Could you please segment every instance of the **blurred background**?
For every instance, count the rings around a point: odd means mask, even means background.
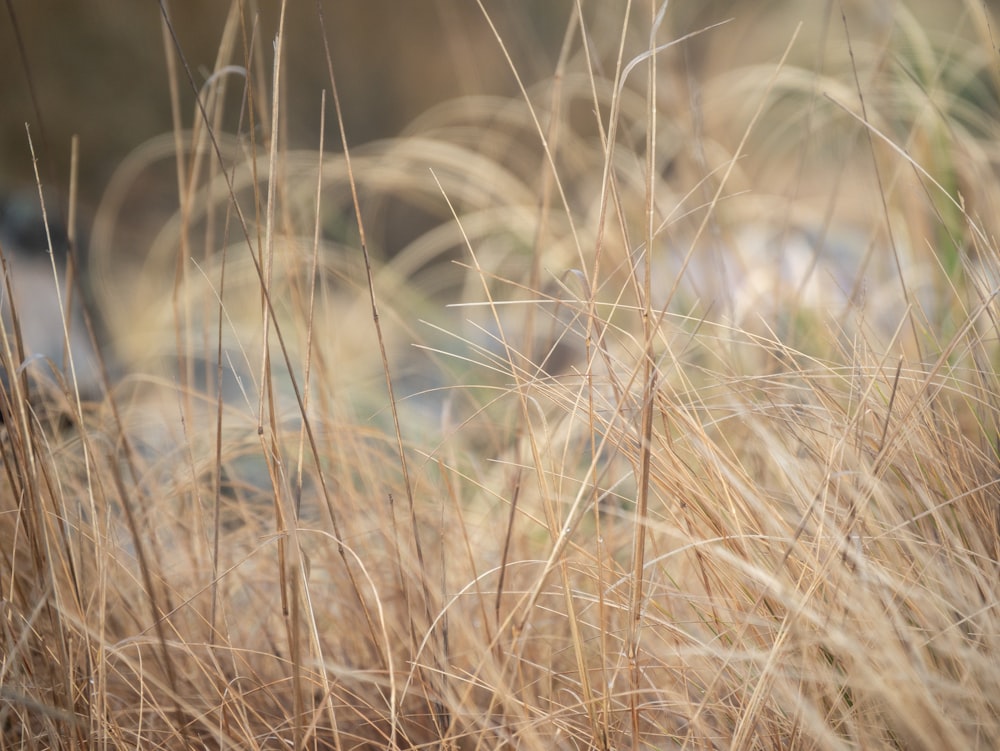
[[[111,175],[128,153],[150,138],[172,129],[171,106],[160,4],[121,0],[57,1],[9,0],[0,15],[0,146],[0,191],[34,186],[24,123],[30,123],[44,179],[64,191],[68,178],[71,135],[80,137],[80,205],[83,218],[97,203]],[[317,7],[322,8],[350,140],[356,144],[394,135],[434,104],[466,94],[516,95],[518,89],[480,6],[467,0],[422,0],[321,1],[288,3],[286,72],[287,132],[290,146],[310,148],[317,145],[320,91],[330,89]],[[904,7],[926,28],[955,35],[962,17],[985,7],[983,2],[852,0],[837,3],[814,0],[708,0],[669,4],[662,40],[726,21],[670,54],[692,76],[705,76],[758,62],[775,62],[800,22],[804,25],[792,59],[813,62],[823,39],[842,37],[841,11],[860,41],[886,35]],[[551,76],[573,1],[485,0],[484,4],[527,84]],[[192,0],[163,1],[196,84],[204,83],[215,67],[218,48],[230,3]],[[246,1],[247,17],[259,16],[258,28],[249,30],[268,51],[276,31],[279,3]],[[188,86],[180,91],[185,128],[193,121],[193,94]],[[637,3],[634,14],[648,20],[655,4]],[[338,143],[332,116],[327,125],[327,148]],[[592,18],[591,34],[602,33],[600,12]],[[610,18],[606,32],[616,33]]]
[[[110,0],[46,2],[11,0],[0,14],[0,100],[0,190],[34,185],[25,127],[29,122],[44,180],[57,180],[63,190],[68,179],[71,135],[80,137],[80,199],[84,214],[96,204],[107,181],[124,157],[144,141],[172,129],[171,106],[160,4]],[[493,34],[476,4],[462,0],[429,0],[417,3],[380,0],[348,2],[324,0],[322,8],[349,136],[355,144],[397,134],[409,121],[437,102],[465,94],[515,94],[516,87]],[[287,134],[290,146],[314,148],[318,142],[321,91],[330,87],[316,3],[295,1],[287,6]],[[485,3],[528,82],[550,75],[571,5],[570,0],[533,3],[506,0]],[[196,83],[203,84],[214,69],[230,3],[174,0],[164,3]],[[258,12],[260,48],[269,52],[277,29],[279,2],[247,3],[250,18]],[[185,127],[191,126],[194,100],[189,86],[180,92]],[[327,127],[328,145],[338,144],[332,116]]]
[[[871,160],[855,120],[844,113],[857,108],[856,81],[868,92],[871,117],[955,189],[983,184],[1000,160],[994,137],[1000,75],[988,13],[995,5],[978,0],[705,0],[671,3],[636,2],[623,65],[649,46],[648,28],[661,7],[666,7],[656,43],[692,36],[660,54],[658,156],[664,184],[677,193],[663,196],[665,210],[709,200],[711,183],[739,147],[742,155],[731,186],[744,200],[726,202],[733,228],[764,218],[759,197],[786,195],[769,203],[773,227],[786,228],[794,206],[805,234],[819,235],[835,198],[837,218],[867,230],[873,206]],[[256,85],[269,86],[280,3],[105,0],[46,2],[8,0],[0,15],[0,194],[20,194],[19,206],[34,202],[34,177],[25,129],[28,122],[55,223],[65,218],[71,137],[79,136],[79,236],[83,239],[112,180],[135,151],[157,136],[172,148],[171,80],[178,81],[179,125],[188,129],[200,118],[186,72],[169,73],[167,49],[178,52],[197,87],[203,87],[221,67],[244,64],[244,46],[240,42],[220,60],[220,42],[235,7],[249,25],[235,36],[251,40]],[[288,148],[315,149],[319,143],[321,93],[330,89],[323,34],[329,43],[350,144],[357,146],[400,134],[414,119],[437,104],[477,95],[521,101],[499,35],[525,85],[551,80],[575,0],[448,0],[323,0],[287,3],[282,135]],[[169,153],[163,153],[153,167],[131,175],[116,220],[114,267],[128,284],[178,201],[177,179]],[[624,3],[583,3],[589,54],[574,36],[569,71],[577,73],[576,89],[589,94],[587,71],[611,78],[616,62]],[[506,168],[519,158],[530,204],[535,201],[540,153],[533,128],[512,133],[491,155]],[[446,217],[409,213],[391,221],[381,214],[372,219],[375,231],[403,233],[382,243],[387,257]],[[579,96],[580,110],[567,117],[586,123],[577,153],[560,155],[568,165],[602,157],[590,100]],[[645,110],[623,115],[619,143],[635,158],[644,150]],[[797,33],[782,80],[744,147],[740,142],[786,48]],[[564,169],[581,208],[600,195],[599,186],[578,176],[602,174],[593,164]],[[246,134],[247,126],[237,121],[242,78],[234,76],[228,90],[224,132]],[[456,129],[475,151],[493,121],[455,119]],[[965,190],[983,216],[1000,216],[989,190]],[[340,142],[331,102],[327,104],[325,150],[339,152]],[[852,240],[843,265],[851,274],[863,245]],[[934,233],[911,220],[917,248]],[[627,83],[642,98],[645,84],[637,71]],[[350,241],[338,227],[323,227],[331,239]],[[685,245],[683,222],[677,222],[672,243]],[[168,257],[158,275],[172,279],[174,262]],[[123,291],[108,278],[104,301]],[[831,175],[842,172],[851,190],[840,190]],[[951,118],[945,126],[927,116],[936,110]],[[724,261],[736,243],[727,242],[716,252]],[[740,279],[760,265],[754,262],[736,272]],[[914,183],[912,195],[923,201],[923,187]],[[760,243],[771,260],[769,237]]]

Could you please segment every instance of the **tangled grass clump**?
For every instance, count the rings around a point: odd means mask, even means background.
[[[399,138],[358,147],[291,152],[280,147],[281,118],[225,136],[217,128],[233,94],[227,75],[212,76],[189,131],[140,149],[111,184],[92,236],[93,274],[123,376],[93,405],[68,396],[65,420],[46,422],[24,379],[13,377],[3,399],[0,720],[4,748],[31,748],[880,749],[1000,748],[1000,511],[998,506],[997,259],[991,204],[994,127],[974,107],[998,93],[986,22],[968,2],[969,23],[943,42],[924,33],[903,7],[886,38],[853,47],[850,23],[823,25],[831,56],[815,71],[789,56],[701,81],[680,53],[686,43],[710,45],[725,26],[686,36],[664,4],[645,21],[581,2],[572,10],[553,78],[514,100],[466,99],[433,109]],[[158,225],[140,269],[120,263],[119,224],[135,195],[129,185],[173,160],[182,188],[177,211]],[[257,69],[237,42],[243,4],[235,2],[219,61]],[[277,36],[271,109],[281,114],[282,36]],[[943,107],[953,80],[963,76],[982,88]],[[3,338],[4,369],[19,374],[16,330]],[[340,110],[331,69],[332,114]]]

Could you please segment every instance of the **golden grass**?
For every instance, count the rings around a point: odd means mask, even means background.
[[[68,397],[61,422],[15,377],[3,400],[0,715],[3,748],[980,749],[1000,747],[997,282],[991,136],[983,95],[996,99],[996,59],[978,43],[942,45],[899,16],[908,39],[856,50],[833,14],[822,38],[848,55],[816,74],[778,54],[764,69],[686,80],[666,5],[621,18],[601,3],[574,11],[552,81],[513,100],[465,100],[431,111],[400,138],[343,151],[294,152],[281,147],[281,44],[271,80],[212,78],[191,127],[140,151],[113,182],[95,227],[93,272],[124,376],[94,405]],[[137,270],[122,262],[115,230],[135,176],[174,160],[181,200]],[[256,70],[253,22],[235,4],[218,62]],[[903,62],[919,40],[929,76],[917,86]],[[238,131],[225,136],[218,126],[232,96],[244,102]],[[985,83],[966,99],[941,83],[963,74]],[[17,372],[16,331],[1,348],[6,372]],[[166,30],[176,89],[189,84]],[[417,229],[389,227],[402,209]]]

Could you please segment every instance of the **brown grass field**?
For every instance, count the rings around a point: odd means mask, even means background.
[[[193,70],[166,13],[161,37],[176,128],[140,146],[116,168],[94,212],[83,279],[103,362],[85,366],[82,353],[38,367],[15,319],[2,330],[0,518],[0,749],[629,749],[877,751],[1000,748],[1000,63],[996,24],[983,4],[759,2],[739,18],[725,3],[579,3],[562,5],[564,36],[540,81],[522,80],[518,48],[496,24],[494,3],[479,5],[477,43],[491,46],[513,95],[464,95],[433,106],[397,136],[363,143],[347,132],[338,87],[354,72],[324,60],[311,111],[285,107],[286,66],[297,54],[281,23],[262,29],[250,3],[232,2],[212,70]],[[80,323],[66,285],[55,302],[57,350],[78,348]],[[305,130],[312,117],[315,142],[303,145],[287,135]],[[40,315],[30,300],[14,307],[18,319]],[[75,242],[73,177],[65,191]],[[311,21],[325,39],[327,18],[317,9]]]

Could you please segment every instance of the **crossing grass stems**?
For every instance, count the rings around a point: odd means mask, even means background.
[[[344,130],[332,61],[329,95],[317,102],[319,133],[329,106],[340,124],[341,149],[290,150],[283,144],[282,64],[290,49],[279,24],[271,74],[265,78],[265,34],[243,3],[233,3],[214,75],[185,114],[178,93],[195,83],[164,11],[164,39],[178,126],[168,139],[142,148],[111,185],[93,229],[92,275],[117,293],[98,295],[122,372],[93,404],[74,397],[72,371],[46,409],[27,380],[13,377],[3,397],[0,718],[4,748],[965,749],[1000,747],[1000,516],[998,512],[997,254],[992,206],[997,60],[985,11],[969,1],[954,36],[930,35],[900,6],[893,34],[875,42],[853,39],[850,15],[827,7],[821,60],[804,60],[792,35],[767,65],[699,78],[684,44],[711,45],[722,28],[676,29],[671,5],[575,3],[550,81],[528,87],[507,54],[519,97],[469,98],[434,108],[397,139],[354,147]],[[116,226],[134,174],[164,161],[175,166],[179,203],[127,284],[115,273]],[[380,208],[395,200],[416,204],[437,220],[391,255],[381,247]],[[17,327],[2,336],[6,372],[18,373]],[[806,246],[805,266],[774,261]],[[220,125],[235,105],[240,125],[227,135]],[[769,240],[747,246],[747,226]]]

